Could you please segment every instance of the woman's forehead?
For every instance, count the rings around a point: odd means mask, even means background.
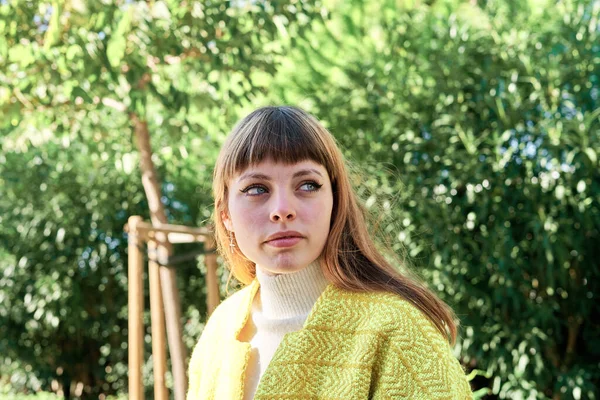
[[[233,178],[234,181],[239,181],[253,177],[272,178],[290,176],[303,176],[311,174],[315,174],[324,178],[328,176],[328,174],[324,166],[312,160],[305,160],[287,163],[279,161],[276,162],[270,159],[268,159],[251,165],[235,174]]]

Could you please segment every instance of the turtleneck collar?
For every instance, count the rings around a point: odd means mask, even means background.
[[[305,316],[309,314],[317,300],[327,286],[328,283],[317,260],[301,270],[293,273],[274,275],[267,275],[258,265],[256,269],[256,276],[260,286],[260,300],[263,316],[267,318],[274,319],[293,318],[301,315]]]

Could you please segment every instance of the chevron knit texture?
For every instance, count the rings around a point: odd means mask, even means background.
[[[384,399],[472,399],[472,394],[464,372],[452,353],[447,341],[429,320],[413,305],[395,294],[387,293],[353,293],[329,285],[318,300],[301,330],[285,336],[258,385],[254,398],[258,400],[309,399],[347,400]],[[258,288],[256,279],[252,284],[236,293],[222,303],[212,315],[192,355],[189,368],[189,383],[188,400],[242,400],[244,376],[251,345],[236,339],[249,316],[252,301]]]

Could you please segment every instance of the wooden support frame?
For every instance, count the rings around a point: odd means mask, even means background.
[[[143,316],[144,307],[143,280],[144,244],[147,244],[149,285],[150,289],[150,299],[153,367],[154,375],[154,400],[169,400],[165,379],[166,367],[165,310],[162,295],[159,266],[165,262],[157,251],[161,240],[171,243],[183,243],[204,242],[206,251],[205,260],[207,271],[206,281],[207,285],[207,306],[209,314],[216,308],[220,300],[217,272],[216,247],[212,232],[205,228],[193,228],[179,225],[161,224],[155,227],[138,216],[131,216],[124,230],[129,233],[128,248],[128,315],[129,399],[134,400],[144,400],[144,392],[142,374],[144,337]],[[174,376],[186,372],[173,369],[174,382],[186,382],[185,377]],[[184,392],[188,388],[174,388]]]

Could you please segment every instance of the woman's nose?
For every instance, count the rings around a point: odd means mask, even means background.
[[[291,221],[295,219],[296,215],[296,211],[294,206],[288,195],[281,192],[278,196],[273,196],[274,200],[273,208],[270,215],[270,220],[274,222]]]

